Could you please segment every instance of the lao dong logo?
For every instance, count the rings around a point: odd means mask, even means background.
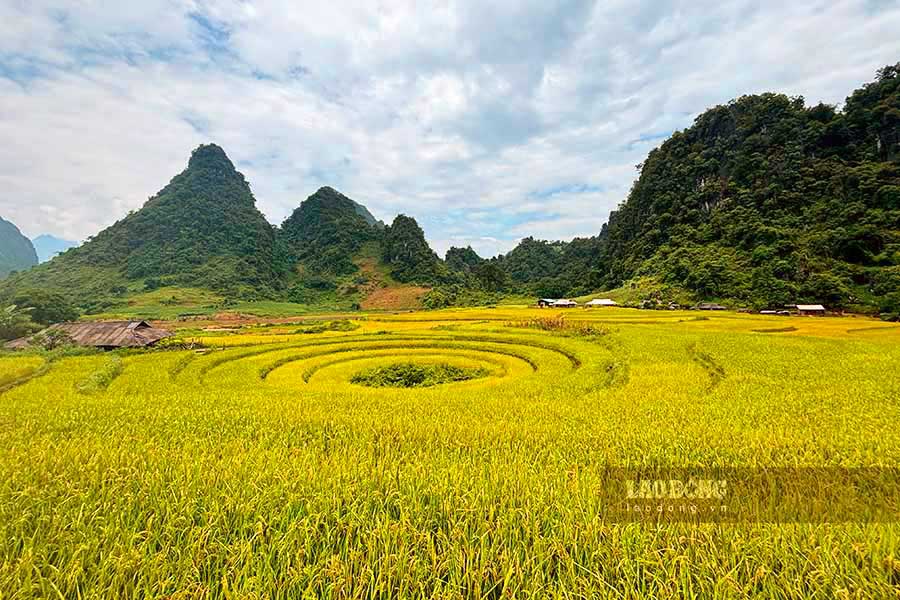
[[[691,479],[686,480],[670,479],[632,479],[626,480],[626,497],[631,500],[724,500],[727,494],[727,481],[723,480],[701,479]]]

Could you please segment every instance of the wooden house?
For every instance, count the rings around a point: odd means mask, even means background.
[[[145,321],[107,321],[105,322],[80,322],[62,323],[53,325],[38,334],[52,331],[65,333],[77,346],[92,347],[107,349],[145,347],[151,346],[163,339],[172,335],[169,331],[153,327]],[[24,349],[31,346],[32,336],[8,342],[5,347],[9,349]]]
[[[696,307],[700,310],[706,310],[717,311],[726,310],[726,307],[715,303],[701,303]]]
[[[814,304],[808,305],[802,304],[798,304],[796,308],[800,315],[809,316],[823,316],[826,314],[826,310],[824,306],[820,304]]]
[[[578,306],[578,303],[572,300],[568,299],[558,299],[551,305],[556,308],[573,308]]]

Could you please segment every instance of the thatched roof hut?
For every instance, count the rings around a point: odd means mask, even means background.
[[[108,349],[121,348],[144,347],[151,346],[161,340],[172,335],[169,331],[153,327],[145,321],[107,321],[103,322],[82,322],[62,323],[53,325],[41,332],[59,331],[64,333],[76,344],[80,346]],[[9,349],[23,349],[31,346],[31,337],[26,337],[9,342],[5,347]]]

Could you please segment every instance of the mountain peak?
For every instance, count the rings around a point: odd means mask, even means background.
[[[405,283],[429,283],[440,279],[445,276],[446,270],[437,256],[431,249],[425,238],[424,232],[415,219],[400,213],[395,218],[392,224],[386,229],[383,241],[383,259],[392,266],[392,276],[398,281]]]
[[[305,200],[302,205],[311,201],[316,202],[322,202],[332,204],[343,204],[348,205],[353,201],[335,189],[329,186],[322,186]]]
[[[342,274],[352,273],[357,269],[351,259],[362,245],[375,237],[374,218],[363,207],[334,189],[326,186],[321,188],[301,203],[281,226],[283,236],[295,257],[315,271]]]
[[[193,151],[188,164],[188,168],[223,168],[230,171],[236,171],[234,165],[221,147],[213,143],[200,145]]]
[[[382,221],[377,220],[365,206],[353,200],[330,186],[322,186],[303,203],[313,200],[331,205],[351,207],[355,213],[364,219],[369,226],[379,229],[384,229],[385,225]]]

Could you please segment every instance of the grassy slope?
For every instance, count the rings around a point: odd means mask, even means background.
[[[172,321],[186,318],[247,315],[262,317],[291,317],[349,310],[349,302],[339,303],[333,309],[330,302],[317,303],[312,305],[273,301],[238,302],[223,304],[224,298],[208,290],[168,287],[148,293],[137,294],[131,297],[124,303],[100,313],[84,316],[88,320],[141,319]]]
[[[696,297],[683,289],[662,284],[652,278],[642,277],[630,281],[618,288],[593,293],[575,298],[578,302],[582,303],[595,298],[608,298],[614,300],[620,304],[640,305],[641,301],[647,298],[656,298],[665,303],[672,301],[685,306],[693,304],[697,301]]]
[[[360,275],[364,276],[369,282],[360,288],[360,306],[365,310],[405,310],[421,308],[421,299],[429,288],[399,283],[391,277],[390,268],[382,262],[380,257],[381,251],[380,246],[376,243],[370,243],[363,246],[354,261],[360,269]]]

